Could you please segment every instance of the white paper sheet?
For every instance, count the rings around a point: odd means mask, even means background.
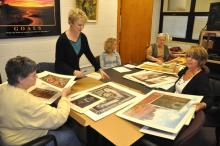
[[[131,64],[127,64],[123,66],[126,66],[124,67],[131,68],[136,68],[136,66]]]
[[[131,71],[131,70],[124,67],[114,67],[113,69],[121,73],[127,72]]]
[[[86,76],[94,79],[99,80],[102,78],[101,74],[96,72],[93,72],[86,75]]]

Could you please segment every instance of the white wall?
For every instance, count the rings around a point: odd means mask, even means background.
[[[3,81],[5,81],[6,77],[4,68],[7,60],[18,55],[30,57],[37,62],[44,62],[42,61],[54,62],[55,58],[55,46],[58,36],[50,36],[48,37],[34,37],[28,38],[6,39],[0,39],[0,72],[2,76]],[[96,23],[89,23],[85,25],[83,32],[87,35],[90,47],[95,56],[99,54],[103,51],[103,45],[106,38],[111,37],[117,37],[117,0],[99,0],[98,3],[98,14],[97,12],[98,19]],[[69,27],[67,21],[68,13],[71,8],[75,6],[75,0],[62,0],[60,5],[61,17],[61,29],[63,33]],[[83,56],[80,62],[80,66],[85,66],[89,65],[88,60]]]
[[[151,44],[156,42],[156,38],[159,31],[159,27],[160,13],[161,0],[154,0],[153,9],[152,23],[151,38]]]

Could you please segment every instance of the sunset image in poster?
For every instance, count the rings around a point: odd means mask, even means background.
[[[0,26],[20,26],[18,25],[32,26],[55,25],[55,0],[0,0]]]

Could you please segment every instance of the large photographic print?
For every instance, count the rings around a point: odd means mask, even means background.
[[[100,103],[104,101],[106,99],[93,95],[92,95],[88,93],[80,93],[76,95],[74,95],[74,94],[70,96],[69,96],[71,103],[71,108],[76,111],[80,113],[83,113],[87,111],[95,106]]]
[[[146,86],[151,87],[160,87],[160,85],[170,83],[174,83],[177,79],[177,77],[174,77],[174,76],[163,73],[151,71],[142,70],[144,71],[140,71],[135,73],[124,75],[123,77],[129,80],[140,83]]]
[[[35,86],[30,87],[28,90],[29,93],[37,97],[39,97],[38,99],[48,104],[51,104],[61,96],[61,92],[60,92],[57,90],[45,84],[39,79],[37,79],[36,82]]]
[[[72,86],[75,82],[74,79],[75,81],[76,76],[64,75],[54,73],[46,71],[42,72],[37,74],[38,78],[39,79],[43,82],[49,86],[58,90],[61,91],[65,88],[68,87]]]
[[[149,93],[145,95],[145,98],[141,99],[133,104],[123,109],[117,113],[117,115],[128,120],[153,128],[172,133],[178,133],[182,127],[186,122],[192,111],[192,104],[196,102],[200,102],[203,96],[186,95],[166,92],[154,90]]]
[[[59,35],[61,30],[60,29],[60,5],[59,0],[5,0],[0,0],[0,38],[8,38],[25,37],[42,36]]]
[[[161,65],[157,64],[158,63],[149,62],[145,62],[137,66],[137,68],[148,70],[159,72],[164,72],[162,73],[177,75],[176,69],[177,70],[181,69],[180,68],[180,66],[176,66],[172,64],[165,64],[165,63]]]
[[[89,110],[84,113],[91,118],[96,121],[118,110],[124,107],[133,102],[138,98],[142,97],[143,95],[140,94],[130,90],[124,87],[119,85],[112,82],[108,82],[108,83],[103,84],[100,86],[98,86],[89,90],[88,92],[91,94],[99,97],[105,99],[105,100]]]

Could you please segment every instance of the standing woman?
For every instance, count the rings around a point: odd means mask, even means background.
[[[168,61],[169,58],[171,54],[167,45],[165,45],[167,38],[167,34],[163,33],[159,33],[157,37],[156,42],[157,43],[153,44],[148,48],[147,49],[146,59],[150,61],[157,62],[155,63],[161,64],[166,61]]]
[[[186,67],[179,72],[178,74],[179,78],[175,84],[175,93],[189,94],[196,95],[200,95],[204,96],[204,97],[201,103],[197,103],[196,106],[196,111],[204,109],[208,107],[210,107],[211,101],[212,101],[210,97],[211,95],[208,72],[208,68],[205,65],[206,62],[208,58],[208,54],[206,50],[201,46],[192,46],[192,47],[186,50]]]
[[[80,57],[84,54],[90,62],[94,67],[95,71],[99,71],[101,74],[103,79],[108,78],[109,78],[107,74],[101,69],[99,63],[97,62],[90,49],[87,38],[84,33],[80,32],[82,31],[87,20],[87,16],[86,15],[81,9],[75,8],[77,9],[72,9],[69,13],[68,22],[70,26],[69,29],[62,33],[57,41],[56,46],[55,65],[55,69],[57,73],[59,73],[67,75],[74,75],[78,78],[80,78],[84,77],[84,75],[82,71],[80,71],[79,63]]]

